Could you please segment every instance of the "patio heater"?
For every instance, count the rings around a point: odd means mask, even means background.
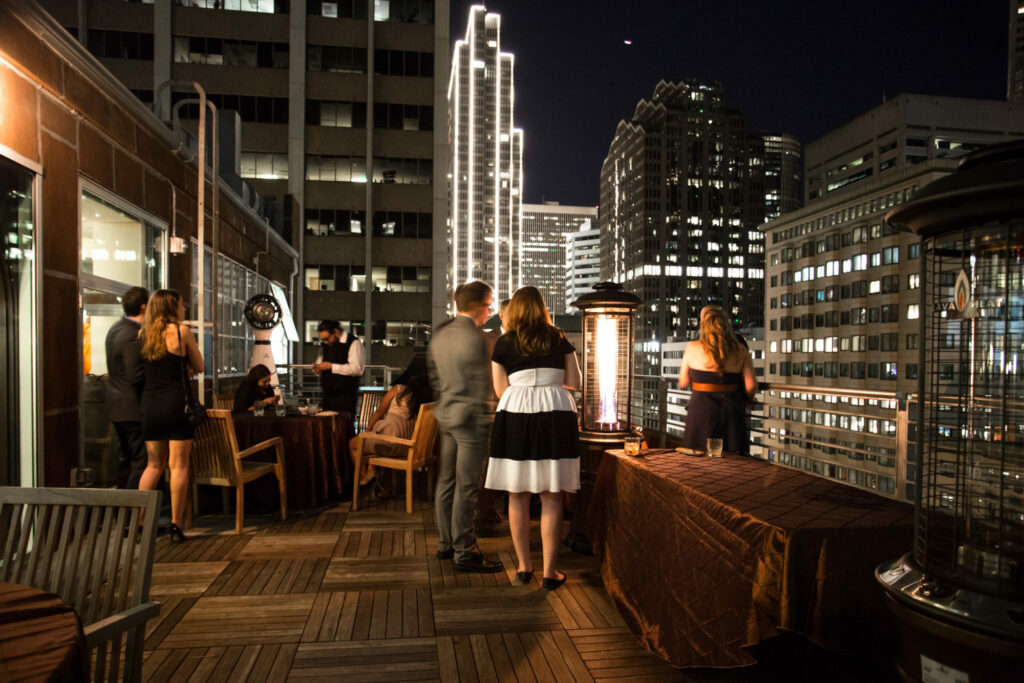
[[[586,516],[603,452],[610,448],[622,447],[624,439],[631,431],[631,405],[633,377],[633,352],[635,324],[633,315],[643,302],[631,293],[623,291],[622,286],[611,281],[593,285],[594,291],[580,296],[572,305],[580,310],[582,317],[582,400],[580,422],[581,487],[574,500],[571,528],[565,543],[576,552],[592,553],[592,547],[586,535]]]
[[[886,216],[893,225],[912,230],[921,237],[920,364],[914,549],[903,558],[881,565],[875,572],[902,627],[897,667],[905,680],[968,680],[972,682],[1019,680],[1024,659],[1024,142],[993,146],[964,158],[956,173],[929,184],[917,197]]]

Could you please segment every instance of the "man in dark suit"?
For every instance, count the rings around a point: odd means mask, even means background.
[[[437,556],[441,559],[454,558],[454,567],[462,571],[488,573],[501,571],[503,565],[483,557],[476,545],[474,518],[476,499],[481,487],[481,474],[487,455],[487,438],[490,425],[489,413],[492,384],[486,340],[479,328],[489,316],[493,295],[489,286],[479,281],[459,285],[455,293],[456,317],[437,328],[428,349],[428,369],[436,400],[434,414],[441,431],[441,446],[435,494],[435,510],[439,534]]]
[[[148,298],[148,291],[141,287],[132,287],[122,296],[122,305],[125,316],[111,327],[106,337],[105,348],[108,376],[106,395],[106,408],[119,438],[121,453],[117,484],[119,488],[137,489],[141,475],[147,464],[145,443],[142,437],[140,399],[144,377],[139,333]]]

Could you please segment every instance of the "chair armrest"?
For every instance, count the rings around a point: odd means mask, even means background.
[[[141,625],[161,612],[161,604],[152,602],[146,602],[118,613],[84,628],[87,645],[90,649],[109,641],[118,634],[124,633],[133,627]]]
[[[370,441],[378,441],[408,446],[413,446],[415,442],[411,439],[407,439],[381,434],[377,434],[362,432],[356,437]]]
[[[283,446],[283,441],[281,437],[274,437],[272,438],[258,443],[237,453],[237,458],[241,459],[260,451],[268,449],[277,446]]]

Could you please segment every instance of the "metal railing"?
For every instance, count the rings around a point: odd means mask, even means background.
[[[916,463],[915,396],[893,392],[783,384],[761,383],[757,399],[747,411],[751,438],[751,456],[834,480],[898,500],[913,501]],[[678,389],[675,379],[646,375],[634,376],[632,422],[644,429],[652,446],[663,447],[682,442],[690,391]]]

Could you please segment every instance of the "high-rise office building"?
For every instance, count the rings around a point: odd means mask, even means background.
[[[264,197],[293,200],[301,213],[284,217],[302,257],[305,291],[295,316],[304,320],[305,358],[314,356],[315,325],[322,319],[335,319],[366,340],[371,363],[403,367],[416,345],[427,341],[432,319],[441,319],[444,309],[447,145],[446,100],[442,75],[448,68],[448,0],[360,0],[353,2],[257,0],[159,0],[149,3],[102,0],[42,0],[42,4],[144,102],[156,103],[166,119],[173,105],[196,95],[190,84],[196,81],[219,109],[237,111],[241,120],[237,157],[240,173]],[[185,120],[197,117],[196,107],[186,106],[178,111]]]
[[[522,204],[521,285],[532,285],[540,290],[552,315],[566,314],[567,266],[567,237],[578,232],[580,226],[597,218],[597,207],[564,206],[556,202],[545,202],[541,204]]]
[[[931,182],[955,170],[958,157],[971,150],[1024,135],[1024,109],[1012,103],[903,94],[895,97],[806,146],[809,202],[803,208],[760,226],[766,237],[768,287],[765,304],[768,382],[809,388],[805,391],[774,391],[765,396],[766,451],[773,460],[885,494],[913,499],[905,484],[912,484],[912,474],[898,459],[893,437],[897,435],[897,401],[856,393],[870,391],[917,393],[919,368],[920,273],[919,242],[915,235],[894,232],[884,215]]]
[[[572,308],[571,303],[584,294],[593,291],[592,286],[600,281],[600,231],[596,225],[597,221],[595,216],[581,223],[578,230],[566,236],[565,310],[569,314],[578,313],[578,309]]]
[[[1009,34],[1008,57],[1007,86],[1007,100],[1017,102],[1024,101],[1024,0],[1009,0]]]
[[[700,308],[710,304],[720,305],[739,327],[761,327],[763,318],[764,267],[763,238],[756,228],[764,221],[766,191],[763,137],[746,132],[742,113],[727,108],[721,85],[660,81],[651,99],[640,100],[630,121],[620,121],[601,171],[600,217],[602,278],[618,281],[646,302],[637,317],[637,374],[660,375],[660,344],[697,327]]]
[[[766,181],[765,196],[765,218],[771,220],[801,207],[803,203],[802,160],[801,144],[794,136],[786,134],[763,134],[765,154],[764,159]]]
[[[450,287],[475,279],[483,280],[493,286],[496,299],[507,298],[521,284],[520,249],[523,132],[514,127],[514,56],[500,49],[501,15],[488,12],[481,4],[470,7],[465,37],[455,42],[448,91],[450,158],[448,167],[450,208],[448,233],[450,254]]]

